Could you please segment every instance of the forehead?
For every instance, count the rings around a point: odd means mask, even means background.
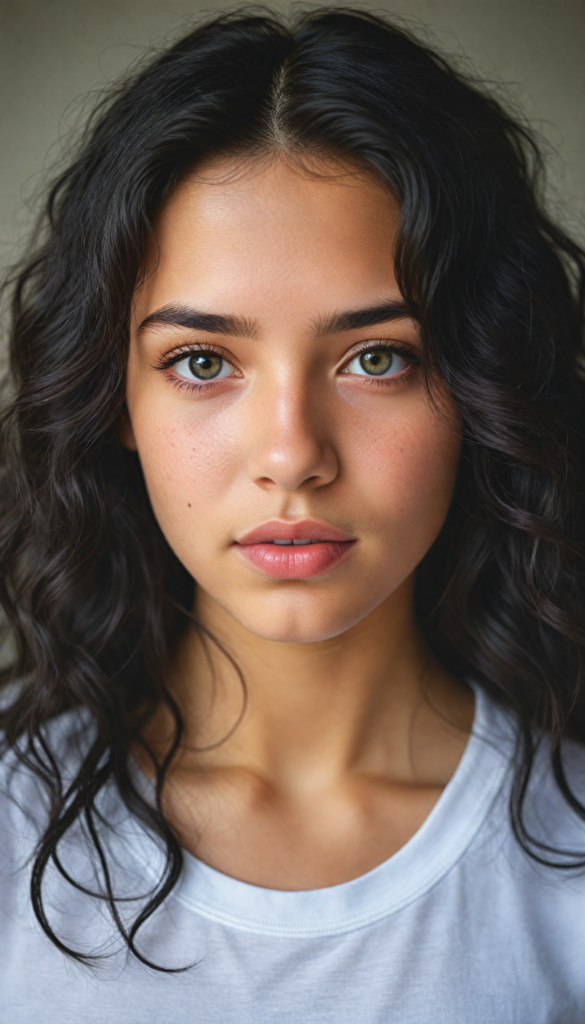
[[[168,302],[190,302],[203,308],[227,310],[269,322],[278,310],[314,317],[322,311],[356,306],[398,293],[393,270],[393,245],[398,221],[399,207],[390,193],[363,172],[328,163],[305,169],[281,159],[261,162],[216,161],[184,180],[158,215],[156,224],[157,258],[153,260],[136,300],[139,317]]]

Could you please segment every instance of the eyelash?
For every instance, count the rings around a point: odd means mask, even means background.
[[[390,351],[402,357],[409,364],[400,374],[386,378],[364,375],[361,382],[368,386],[397,387],[410,378],[412,374],[420,365],[420,360],[410,348],[396,343],[390,344],[378,343],[377,349]],[[154,369],[162,372],[170,370],[181,360],[193,353],[208,353],[212,355],[217,355],[229,362],[227,356],[220,348],[199,344],[173,350],[153,365]],[[180,390],[186,389],[190,392],[196,391],[200,392],[207,391],[221,384],[223,380],[200,382],[191,381],[185,378],[176,377],[168,375],[167,379]],[[346,366],[362,353],[374,349],[375,342],[370,341],[353,351],[351,356],[346,362]]]
[[[175,364],[192,354],[201,353],[207,353],[211,355],[217,355],[229,363],[227,356],[220,348],[198,344],[175,349],[159,360],[152,368],[162,372],[172,370]],[[166,378],[179,390],[186,389],[190,392],[197,391],[208,391],[222,383],[225,378],[216,381],[212,379],[206,382],[197,382],[180,377],[176,377],[169,374]]]
[[[381,338],[378,342],[374,339],[363,344],[355,350],[346,362],[345,366],[349,365],[353,360],[365,352],[376,350],[386,350],[403,358],[407,364],[406,368],[398,374],[387,378],[364,375],[361,379],[361,383],[367,386],[377,386],[389,388],[399,387],[407,381],[420,365],[420,359],[410,347],[403,346],[398,343],[384,343]]]

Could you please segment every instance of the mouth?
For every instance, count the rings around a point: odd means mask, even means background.
[[[290,523],[274,520],[243,534],[234,545],[247,562],[264,574],[279,579],[304,579],[323,574],[338,565],[356,543],[356,539],[348,536],[324,523],[308,520]]]

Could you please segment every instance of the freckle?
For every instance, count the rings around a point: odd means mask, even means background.
[[[190,508],[192,507],[191,503],[187,503],[188,507]]]

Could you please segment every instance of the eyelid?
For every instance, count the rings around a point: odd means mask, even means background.
[[[358,343],[344,358],[341,368],[342,372],[358,355],[365,351],[373,351],[379,349],[386,349],[399,355],[409,362],[409,364],[416,366],[420,366],[420,357],[417,351],[413,349],[410,345],[397,341],[384,339],[370,339],[362,343]]]
[[[221,345],[203,342],[192,342],[182,344],[171,349],[151,366],[157,370],[165,370],[171,368],[182,359],[187,357],[190,353],[205,352],[219,355],[235,369],[239,369],[232,354],[225,350]],[[408,344],[390,339],[369,339],[361,343],[357,343],[345,356],[340,368],[342,373],[350,362],[362,352],[377,349],[385,349],[395,352],[404,358],[412,365],[416,366],[420,365],[420,355]]]
[[[173,367],[176,363],[194,353],[205,352],[218,355],[233,367],[238,370],[233,356],[220,345],[202,342],[196,342],[192,343],[185,343],[170,350],[152,365],[155,370],[165,370]]]

